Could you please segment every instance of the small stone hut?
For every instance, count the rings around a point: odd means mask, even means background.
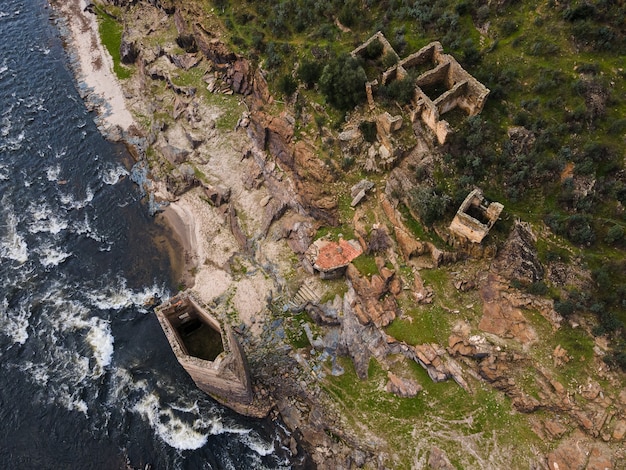
[[[321,239],[314,242],[306,251],[305,256],[315,271],[319,273],[321,279],[335,279],[343,276],[348,265],[363,252],[361,245],[355,240],[347,240],[341,239],[337,242]]]
[[[503,209],[502,203],[495,202],[485,205],[486,201],[480,189],[474,189],[467,196],[459,208],[452,222],[449,227],[450,232],[458,236],[466,239],[474,243],[481,243],[488,233],[499,217]]]

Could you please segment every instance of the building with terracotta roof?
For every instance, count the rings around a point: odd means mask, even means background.
[[[364,252],[361,246],[356,240],[348,240],[341,239],[337,242],[321,239],[314,242],[307,250],[305,255],[313,269],[320,274],[321,279],[334,279],[343,275],[348,264]]]

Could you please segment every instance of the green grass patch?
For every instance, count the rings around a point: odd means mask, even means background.
[[[327,280],[323,283],[326,290],[320,299],[320,305],[334,300],[338,294],[341,298],[348,290],[348,286],[346,280],[343,278],[339,278],[341,279]]]
[[[113,68],[116,75],[121,80],[129,78],[132,75],[131,70],[121,64],[120,49],[123,30],[123,26],[114,18],[105,12],[101,8],[97,8],[99,33],[102,42],[113,59]]]
[[[370,277],[375,274],[378,274],[378,268],[375,261],[375,256],[363,254],[358,257],[351,262],[357,268],[361,275],[365,276]]]
[[[437,306],[426,306],[412,309],[406,309],[403,318],[394,320],[386,329],[387,334],[399,340],[411,345],[435,342],[446,345],[450,332],[450,327],[448,317],[450,314]]]
[[[398,208],[403,217],[404,222],[407,227],[416,238],[417,239],[423,241],[429,241],[439,248],[444,248],[447,244],[433,231],[427,231],[421,223],[413,217],[408,209],[404,204],[400,204]]]
[[[303,327],[305,322],[310,323],[310,320],[307,314],[303,312],[297,315],[290,317],[284,324],[285,333],[287,341],[294,349],[309,348],[310,344]]]
[[[323,226],[318,229],[314,238],[316,240],[321,238],[326,237],[333,241],[338,241],[339,237],[349,240],[355,238],[354,228],[350,225],[340,225],[335,227]]]
[[[418,381],[425,388],[416,398],[399,398],[383,390],[388,374],[374,360],[370,364],[368,381],[359,381],[350,360],[339,359],[345,370],[345,374],[339,377],[329,376],[323,383],[324,388],[342,408],[344,417],[358,429],[365,427],[376,436],[386,437],[392,462],[388,462],[393,468],[404,469],[413,468],[416,449],[425,448],[436,445],[445,450],[451,460],[459,463],[459,468],[476,468],[478,462],[466,452],[461,441],[482,433],[478,453],[489,452],[482,438],[490,439],[495,435],[499,445],[507,446],[514,445],[528,452],[515,452],[520,456],[496,455],[492,458],[505,460],[515,468],[523,468],[524,455],[529,455],[531,446],[540,445],[539,438],[532,432],[522,416],[513,411],[509,400],[500,393],[476,383],[476,392],[470,395],[452,381],[432,383],[424,369],[414,362],[403,361],[394,366],[393,372]]]

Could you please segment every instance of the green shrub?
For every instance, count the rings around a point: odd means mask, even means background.
[[[322,68],[318,62],[310,62],[306,61],[302,62],[298,68],[297,73],[298,78],[304,83],[307,88],[312,88],[318,81],[320,77],[322,72]]]
[[[376,140],[377,136],[377,127],[375,121],[362,121],[359,125],[359,129],[361,132],[365,141],[372,143]]]
[[[519,26],[515,21],[508,19],[501,24],[500,31],[503,37],[508,37],[518,31],[519,27]]]
[[[389,98],[399,102],[402,105],[410,103],[414,96],[415,92],[415,86],[414,82],[411,78],[407,77],[401,80],[394,80],[381,89],[382,93]]]
[[[423,186],[411,192],[411,209],[418,214],[421,221],[424,225],[430,226],[436,221],[442,218],[448,208],[451,201],[451,197],[441,192],[434,188]]]
[[[554,310],[558,313],[564,317],[568,317],[574,313],[575,309],[574,305],[571,301],[567,300],[565,301],[555,301],[554,306]]]
[[[374,60],[378,58],[382,54],[384,46],[378,39],[374,39],[367,45],[364,51],[364,59]]]
[[[289,98],[297,89],[297,83],[295,79],[290,74],[286,74],[281,76],[278,82],[278,89]]]
[[[366,97],[365,88],[365,83],[367,78],[364,70],[357,60],[345,52],[333,60],[325,66],[319,81],[319,85],[322,92],[330,104],[339,110],[348,111],[364,101]]]
[[[382,60],[382,64],[385,69],[387,69],[397,64],[399,59],[397,55],[395,53],[389,52],[384,55]]]
[[[547,224],[554,232],[567,238],[574,243],[582,245],[591,245],[595,240],[595,234],[592,225],[593,220],[589,215],[583,214],[576,214],[569,216],[560,216],[553,214],[549,214],[545,220]]]
[[[624,230],[622,226],[618,225],[614,225],[614,226],[610,228],[607,232],[606,238],[605,239],[606,243],[611,245],[616,244],[620,242],[624,239]]]

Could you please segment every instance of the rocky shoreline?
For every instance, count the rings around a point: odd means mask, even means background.
[[[292,451],[297,452],[300,441],[318,468],[388,468],[403,458],[389,453],[389,436],[379,436],[359,424],[329,396],[322,383],[325,374],[343,375],[341,357],[350,357],[358,379],[367,380],[372,362],[380,364],[386,376],[380,392],[399,397],[415,397],[423,388],[405,372],[409,364],[418,364],[434,382],[453,380],[470,396],[487,386],[504,394],[518,413],[546,412],[550,416],[529,419],[535,434],[554,443],[552,453],[525,457],[525,462],[534,468],[613,468],[624,459],[623,442],[626,425],[626,397],[618,393],[619,381],[607,371],[598,354],[591,359],[605,382],[604,389],[590,376],[587,389],[569,390],[555,377],[555,371],[535,363],[531,351],[540,336],[526,318],[532,310],[556,331],[564,322],[551,301],[510,288],[512,278],[533,283],[544,276],[531,227],[517,222],[498,253],[495,244],[461,244],[442,231],[439,235],[455,250],[444,251],[428,240],[416,240],[397,209],[398,199],[412,189],[415,168],[426,168],[433,155],[426,139],[416,138],[415,147],[389,156],[394,166],[384,186],[364,185],[353,188],[353,201],[370,200],[374,217],[361,207],[353,208],[354,236],[376,262],[367,276],[349,263],[345,269],[345,287],[333,295],[317,275],[309,248],[317,228],[337,223],[339,186],[332,167],[317,157],[315,147],[303,136],[295,136],[294,121],[287,108],[275,106],[261,70],[226,48],[217,29],[210,30],[211,17],[194,5],[176,9],[172,2],[157,2],[157,6],[120,0],[106,3],[122,16],[126,27],[122,40],[134,76],[121,83],[109,74],[104,92],[94,84],[91,95],[116,104],[120,96],[131,115],[140,116],[144,125],[127,121],[127,110],[115,105],[105,109],[101,127],[113,140],[123,138],[150,167],[149,191],[155,202],[169,204],[159,217],[170,226],[182,248],[181,286],[189,289],[222,320],[235,328],[251,363],[252,380],[293,434]],[[434,289],[420,276],[420,270],[458,263],[469,256],[479,261],[449,274],[454,277],[452,292],[471,305],[439,307],[450,315],[451,330],[445,341],[410,345],[389,335],[384,328],[395,321],[411,323],[402,306],[432,304]],[[95,17],[82,0],[56,2],[51,3],[68,19],[79,57],[79,77],[103,74],[92,54],[103,49],[77,47],[94,39]],[[427,439],[421,439],[412,465],[456,469],[444,452]],[[317,326],[313,330],[307,321],[295,326],[306,334],[309,349],[296,350],[286,341],[294,315],[304,310]],[[499,455],[483,457],[478,442],[462,441],[473,461],[496,467],[510,463],[506,448]],[[337,137],[348,153],[364,144],[355,125]],[[584,273],[564,267],[560,276],[569,276],[570,282],[587,282]],[[555,363],[574,358],[560,346],[551,353]],[[538,388],[529,395],[520,384],[532,379]],[[475,304],[479,305],[479,323],[470,324]],[[325,138],[334,138],[328,129],[319,130]]]

